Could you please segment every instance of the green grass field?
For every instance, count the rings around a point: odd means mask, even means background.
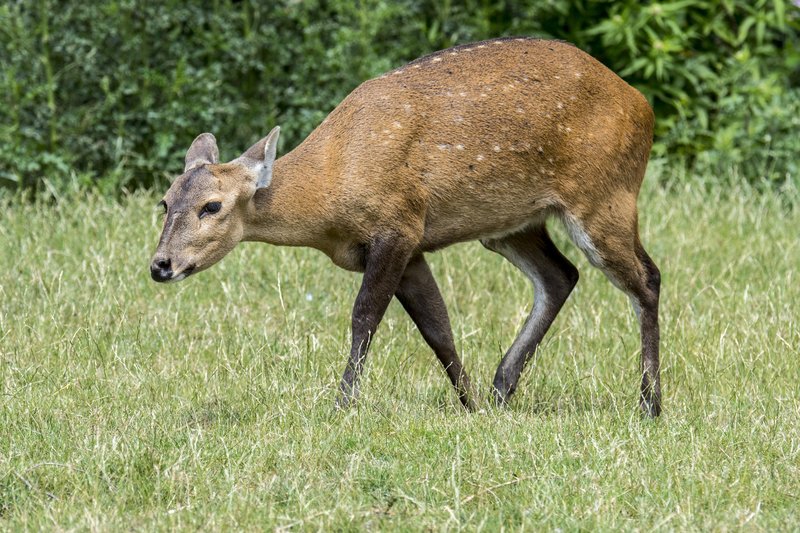
[[[683,530],[800,530],[800,195],[795,188],[780,195],[693,183],[662,190],[651,175],[640,199],[643,242],[663,272],[662,341],[664,417],[645,421],[638,413],[638,328],[627,298],[590,267],[556,223],[550,223],[559,245],[580,269],[582,279],[528,369],[509,409],[463,413],[442,369],[398,304],[393,302],[373,345],[357,409],[334,412],[333,400],[349,347],[349,313],[361,277],[337,269],[319,252],[246,243],[211,270],[178,284],[158,285],[149,279],[148,264],[160,231],[156,194],[138,193],[117,202],[87,194],[50,204],[0,201],[0,527],[7,530],[203,530],[520,529]],[[527,313],[533,292],[524,277],[499,257],[470,242],[428,257],[450,310],[456,341],[477,388],[487,394],[495,367]]]

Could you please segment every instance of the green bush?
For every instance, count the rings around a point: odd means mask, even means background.
[[[752,181],[767,178],[783,179],[787,174],[798,177],[798,168],[794,154],[800,153],[800,139],[793,133],[800,124],[800,91],[797,87],[800,62],[799,15],[797,6],[781,0],[680,0],[644,5],[634,1],[616,2],[599,23],[584,32],[588,49],[602,51],[610,66],[641,89],[653,102],[658,117],[655,150],[656,155],[668,156],[703,170],[721,172],[737,166]]]
[[[426,53],[458,43],[505,35],[535,35],[566,39],[589,51],[645,93],[654,105],[658,120],[655,153],[696,168],[740,167],[749,180],[797,176],[798,81],[800,9],[782,0],[679,0],[654,3],[586,0],[468,1],[464,2],[315,0],[179,2],[17,0],[0,5],[0,187],[60,188],[69,181],[113,191],[126,187],[159,185],[180,170],[183,152],[197,133],[210,130],[219,137],[224,157],[233,156],[278,123],[284,127],[283,151],[299,143],[347,93],[362,81]]]

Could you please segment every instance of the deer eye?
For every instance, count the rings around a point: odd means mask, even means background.
[[[218,213],[220,210],[222,205],[221,202],[216,201],[214,202],[209,202],[204,206],[199,214],[199,218],[203,218],[205,215]]]
[[[163,200],[161,200],[156,206],[162,208],[162,213],[160,214],[165,215],[167,212],[168,208],[166,202]]]

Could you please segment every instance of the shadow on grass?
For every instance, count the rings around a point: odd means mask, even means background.
[[[539,387],[534,390],[517,392],[506,405],[496,405],[491,392],[483,391],[478,392],[480,405],[479,409],[485,414],[516,413],[541,417],[563,417],[602,414],[627,417],[632,413],[639,412],[638,398],[631,395],[611,395],[610,393],[592,396],[582,389],[566,389],[562,387]],[[447,389],[435,389],[412,402],[420,404],[426,404],[445,414],[462,413],[466,412],[456,398],[454,391]]]
[[[193,406],[187,410],[183,417],[183,421],[187,426],[208,428],[220,425],[238,425],[248,423],[255,421],[257,413],[254,413],[250,407],[244,404],[238,405],[231,405],[228,401],[216,398],[204,402],[198,406]]]

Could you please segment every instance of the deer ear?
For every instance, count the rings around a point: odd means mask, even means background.
[[[214,164],[218,163],[219,155],[217,144],[214,135],[210,133],[203,133],[196,137],[186,154],[185,159],[185,165],[184,172],[204,164]]]
[[[250,169],[256,177],[256,190],[270,186],[272,178],[273,165],[276,158],[277,150],[277,144],[280,132],[280,127],[275,126],[268,135],[253,145],[241,156],[236,161]]]

